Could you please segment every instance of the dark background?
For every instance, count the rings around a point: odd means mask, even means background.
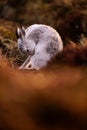
[[[80,41],[82,35],[87,36],[87,1],[85,0],[0,0],[0,18],[3,19],[13,21],[25,26],[28,26],[35,23],[44,24],[45,24],[49,25],[55,28],[61,35],[64,41],[71,40],[76,41],[74,42],[79,42],[79,39]]]

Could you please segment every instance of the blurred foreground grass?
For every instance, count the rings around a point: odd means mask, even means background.
[[[3,130],[23,130],[27,129],[38,130],[69,130],[82,130],[82,129],[86,130],[87,128],[87,68],[85,67],[71,67],[63,64],[58,65],[54,64],[44,69],[37,72],[38,71],[20,71],[11,67],[9,67],[9,63],[3,58],[0,62],[1,62],[0,67],[0,124],[0,129]]]

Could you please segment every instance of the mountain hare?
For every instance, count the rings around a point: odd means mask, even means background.
[[[57,54],[63,50],[63,43],[60,36],[57,32],[56,30],[49,26],[45,25],[37,24],[35,24],[30,26],[26,29],[23,27],[17,28],[17,32],[16,32],[18,40],[18,47],[21,51],[22,52],[26,54],[27,52],[28,56],[28,57],[25,62],[21,65],[19,69],[34,69],[38,70],[48,65],[46,64],[53,59],[51,58],[54,58]]]

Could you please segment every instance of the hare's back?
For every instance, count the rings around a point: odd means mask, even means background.
[[[35,24],[30,26],[26,29],[26,37],[38,37],[38,38],[42,36],[56,36],[57,38],[58,34],[57,31],[51,27],[46,25],[39,24]]]
[[[33,40],[35,43],[39,45],[40,43],[41,47],[43,47],[42,44],[46,47],[47,46],[50,44],[53,46],[58,46],[58,51],[61,51],[63,48],[63,43],[61,38],[57,31],[53,28],[49,26],[40,24],[36,24],[29,26],[26,30],[26,38],[29,39]]]

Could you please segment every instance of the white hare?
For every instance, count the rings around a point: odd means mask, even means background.
[[[40,24],[35,24],[30,26],[26,29],[24,29],[24,27],[17,28],[18,47],[23,53],[25,53],[29,54],[29,55],[25,62],[21,65],[19,69],[34,69],[38,70],[48,65],[46,64],[53,59],[51,58],[54,58],[59,52],[63,50],[63,43],[60,36],[57,32],[56,30],[49,26]]]

